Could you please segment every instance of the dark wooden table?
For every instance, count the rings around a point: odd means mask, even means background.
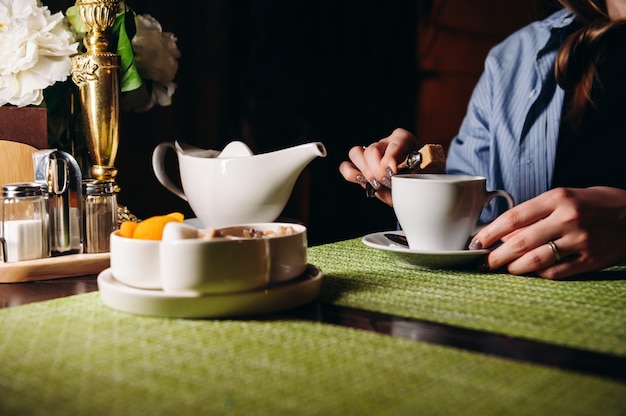
[[[415,341],[455,347],[510,359],[607,377],[625,381],[626,375],[623,370],[626,366],[626,359],[618,357],[582,350],[473,330],[420,320],[405,318],[379,313],[343,307],[321,302],[313,302],[306,306],[262,319],[286,317],[304,319],[376,332]],[[0,308],[6,308],[68,296],[97,291],[97,275],[88,275],[79,277],[37,281],[21,283],[0,283]]]
[[[97,291],[97,275],[89,275],[80,277],[66,278],[18,283],[0,283],[0,308],[4,308],[22,305],[62,297]]]

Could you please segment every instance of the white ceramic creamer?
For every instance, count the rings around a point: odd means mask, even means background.
[[[313,142],[262,154],[254,155],[242,141],[232,141],[221,151],[199,149],[179,142],[167,142],[159,144],[153,152],[152,161],[153,170],[159,182],[167,189],[187,202],[205,228],[213,228],[244,223],[271,222],[276,220],[287,203],[296,181],[303,170],[314,158],[326,156],[326,147],[320,142]],[[174,149],[177,158],[182,189],[171,180],[166,171],[164,162],[165,154],[170,149]]]

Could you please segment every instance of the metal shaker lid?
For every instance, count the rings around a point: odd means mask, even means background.
[[[82,181],[82,187],[83,195],[87,196],[90,195],[96,195],[111,194],[115,193],[115,182],[111,181],[106,181],[91,179],[86,179]]]
[[[23,182],[19,183],[12,183],[3,185],[3,197],[22,197],[39,196],[43,195],[42,188],[42,184],[34,182]]]

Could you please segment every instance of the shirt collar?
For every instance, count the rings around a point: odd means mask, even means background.
[[[573,12],[565,8],[564,8],[554,13],[543,21],[543,24],[551,29],[557,29],[564,28],[570,25],[574,21],[575,17]]]
[[[570,30],[575,20],[575,16],[573,12],[565,8],[554,13],[540,23],[546,30],[549,35],[537,55],[537,60],[547,53],[558,49],[563,42],[565,38],[570,32]]]

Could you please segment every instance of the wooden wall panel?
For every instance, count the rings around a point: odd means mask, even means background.
[[[416,131],[418,135],[426,140],[447,145],[456,134],[464,116],[473,89],[483,70],[484,60],[490,48],[518,29],[554,10],[554,3],[547,1],[540,2],[525,0],[508,0],[504,3],[498,0],[433,0],[431,8],[431,14],[420,21],[418,35],[418,65],[420,69],[420,81],[416,95],[417,99]]]

